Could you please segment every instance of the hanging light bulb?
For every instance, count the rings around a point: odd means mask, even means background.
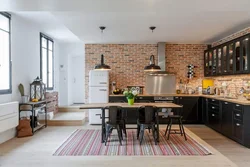
[[[101,63],[96,65],[95,68],[95,70],[111,70],[110,66],[105,64],[104,61],[104,56],[105,55],[101,54]],[[103,32],[106,28],[107,27],[102,26],[98,27],[100,28],[101,32],[102,34]]]

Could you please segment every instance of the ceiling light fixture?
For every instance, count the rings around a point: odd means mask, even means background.
[[[150,72],[156,71],[160,71],[161,70],[160,66],[156,65],[155,64],[155,60],[154,55],[151,55],[150,58],[150,62],[148,66],[145,66],[144,71],[152,71]],[[148,28],[152,31],[153,34],[153,30],[154,31],[156,27],[154,26],[152,26]]]
[[[154,26],[152,26],[148,28],[152,31],[153,34],[153,31],[157,28]]]
[[[104,56],[105,55],[101,54],[101,63],[96,65],[95,68],[95,70],[111,70],[110,66],[105,64],[104,63]],[[106,28],[107,27],[102,26],[98,27],[100,28],[101,32],[102,34],[103,32]]]

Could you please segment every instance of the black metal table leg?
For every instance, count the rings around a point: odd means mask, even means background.
[[[159,142],[159,117],[158,112],[160,112],[160,109],[158,109],[156,113],[156,117],[157,121],[156,119],[157,123],[157,142]]]
[[[35,113],[34,109],[34,105],[32,105],[32,116],[31,121],[32,127],[31,125],[32,129],[32,133],[34,133],[35,122],[34,117],[34,111]]]
[[[102,139],[101,143],[104,143],[105,141],[105,110],[106,109],[102,108]]]
[[[47,127],[47,102],[45,102],[45,109],[44,107],[45,111],[45,127]]]

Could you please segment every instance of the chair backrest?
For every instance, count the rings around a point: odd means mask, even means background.
[[[140,107],[139,110],[139,120],[144,122],[145,124],[149,124],[156,121],[156,107],[152,106],[142,106],[144,107]]]
[[[117,121],[121,120],[121,112],[122,110],[120,109],[123,109],[119,106],[108,106],[103,109],[108,109],[109,113],[108,119],[109,117],[109,123],[114,124],[118,123],[117,122]]]

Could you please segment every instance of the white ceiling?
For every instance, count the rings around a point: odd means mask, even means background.
[[[12,12],[12,14],[17,15],[27,20],[32,22],[38,26],[39,26],[41,32],[46,33],[46,35],[47,35],[58,41],[66,43],[76,43],[81,42],[81,40],[65,26],[53,15],[49,12],[29,12],[23,11],[25,12]]]
[[[15,11],[30,11],[34,12],[46,11],[50,12],[61,26],[65,26],[81,40],[85,43],[156,43],[160,41],[175,43],[210,43],[237,31],[250,26],[250,0],[41,0],[0,0],[1,4],[0,10]],[[107,28],[102,35],[98,26],[106,26]],[[149,29],[148,26],[157,26],[153,34]],[[33,13],[34,19],[40,19]],[[51,20],[52,23],[56,21]]]

